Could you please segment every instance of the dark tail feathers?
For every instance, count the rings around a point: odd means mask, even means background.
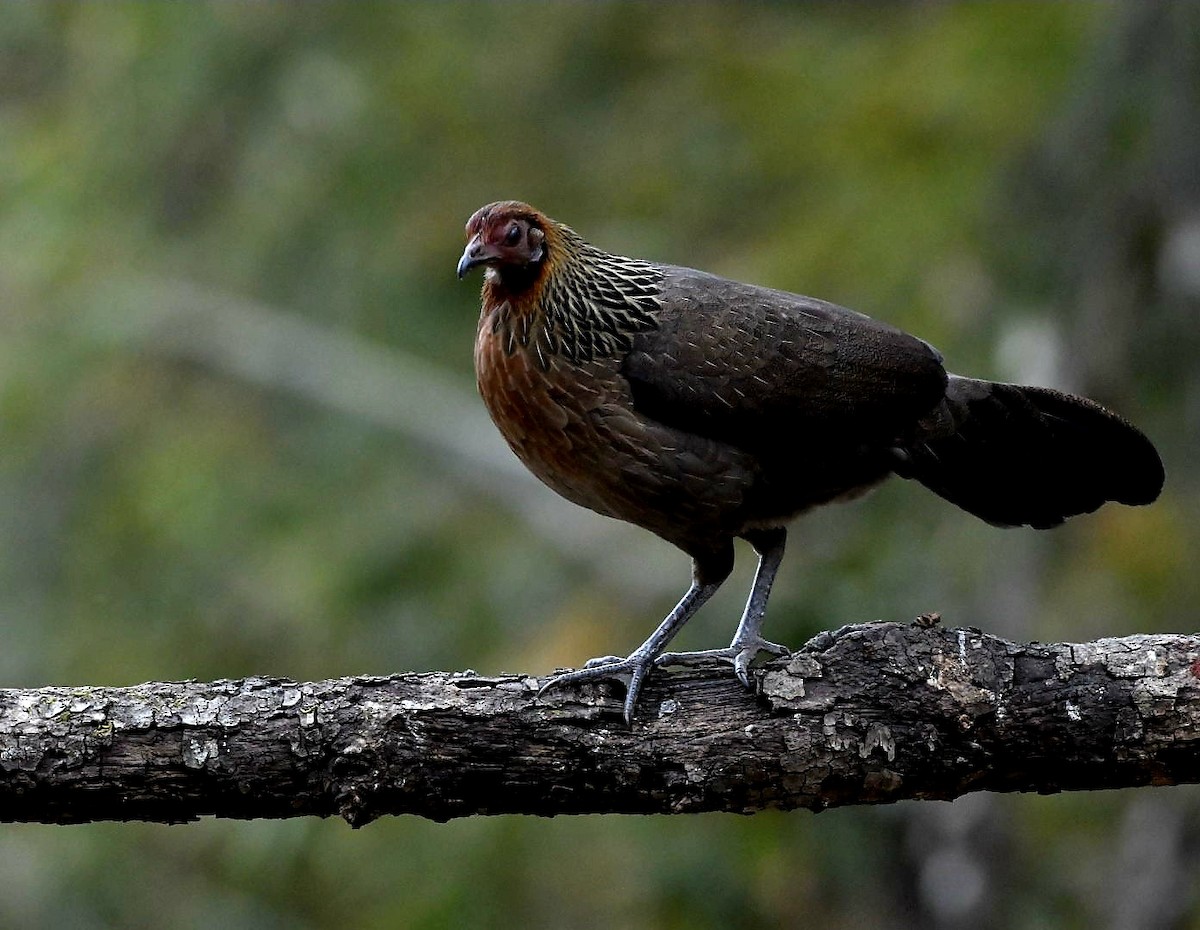
[[[916,479],[947,500],[990,523],[1003,526],[1029,525],[1040,529],[1057,525],[1070,516],[1093,511],[1108,500],[1137,505],[1150,503],[1159,495],[1164,479],[1163,465],[1153,445],[1140,431],[1119,416],[1087,399],[1048,389],[982,381],[951,375],[943,403],[922,421],[915,436],[896,450],[898,475]]]

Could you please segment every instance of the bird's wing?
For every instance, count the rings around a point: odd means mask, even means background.
[[[751,286],[685,268],[665,267],[659,327],[637,335],[621,369],[631,384],[636,410],[660,422],[750,450],[796,446],[820,439],[856,443],[886,442],[908,430],[944,396],[946,377],[939,354],[926,343],[895,328],[837,305],[785,292]]]

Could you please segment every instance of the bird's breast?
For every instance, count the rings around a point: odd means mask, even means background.
[[[537,338],[536,324],[525,331],[486,313],[481,318],[475,349],[476,382],[489,414],[516,455],[542,481],[567,499],[606,515],[636,523],[669,538],[673,527],[687,511],[694,511],[693,524],[718,524],[739,507],[751,477],[740,453],[676,431],[638,414],[617,357],[599,357],[575,362],[563,354],[548,352]]]
[[[623,407],[615,371],[607,372],[594,361],[579,365],[545,349],[518,324],[504,323],[498,326],[485,315],[480,327],[475,348],[475,363],[478,388],[491,417],[514,452],[536,476],[572,501],[607,513],[608,509],[596,493],[594,475],[604,468],[604,459],[612,457],[612,415]],[[631,422],[625,432],[636,433]]]

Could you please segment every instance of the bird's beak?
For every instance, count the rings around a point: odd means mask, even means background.
[[[481,242],[479,235],[475,235],[468,243],[457,265],[457,275],[460,280],[474,267],[484,264],[498,256]]]

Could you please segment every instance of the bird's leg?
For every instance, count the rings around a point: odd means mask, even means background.
[[[634,710],[644,680],[670,641],[696,612],[717,590],[730,572],[733,560],[732,545],[724,547],[728,550],[712,561],[693,559],[693,579],[687,591],[675,607],[645,641],[627,657],[607,656],[589,660],[582,669],[556,676],[541,687],[538,694],[539,698],[548,691],[568,685],[610,678],[629,678],[623,712],[626,723],[631,723]]]
[[[744,535],[759,555],[759,563],[747,603],[730,646],[726,648],[680,653],[665,653],[656,658],[657,665],[688,664],[718,658],[732,663],[738,678],[750,688],[749,665],[761,650],[777,656],[789,655],[790,651],[787,647],[765,640],[760,633],[772,585],[784,553],[786,532],[784,528],[751,531]]]

